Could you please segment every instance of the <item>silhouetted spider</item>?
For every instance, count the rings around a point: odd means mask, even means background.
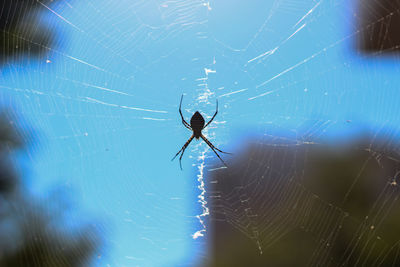
[[[202,115],[197,111],[195,112],[190,121],[190,125],[186,122],[182,114],[181,107],[183,98],[183,94],[181,97],[179,111],[182,121],[183,125],[194,133],[192,135],[177,154],[173,157],[171,161],[173,161],[182,151],[182,153],[179,159],[180,163],[180,167],[182,171],[182,169],[181,160],[185,151],[185,150],[190,143],[193,139],[194,138],[198,139],[201,137],[205,142],[213,151],[226,167],[227,167],[226,163],[223,161],[216,151],[216,150],[222,153],[228,154],[232,153],[224,152],[215,147],[210,141],[206,139],[202,133],[202,129],[203,131],[213,120],[217,114],[218,112],[218,100],[217,102],[216,111],[210,121],[205,124],[205,121]]]

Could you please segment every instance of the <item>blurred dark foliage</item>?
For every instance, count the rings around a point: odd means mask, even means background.
[[[26,55],[38,57],[44,56],[47,52],[53,41],[53,33],[50,26],[40,21],[40,16],[43,11],[47,11],[46,6],[47,6],[56,1],[48,0],[2,0],[0,3],[0,64],[4,64],[8,59],[18,59]]]
[[[79,225],[77,220],[68,220],[73,211],[73,207],[66,208],[64,195],[53,196],[46,199],[38,199],[30,194],[14,168],[14,153],[23,149],[27,138],[22,138],[16,126],[16,122],[4,113],[0,117],[0,267],[68,267],[89,266],[95,252],[99,247],[101,241],[95,224],[84,224]],[[49,27],[40,21],[40,14],[54,1],[50,0],[5,0],[0,2],[0,65],[11,59],[18,59],[24,56],[33,57],[43,57],[47,51],[53,40],[53,34]]]
[[[14,125],[14,121],[4,114],[0,118],[0,267],[37,267],[61,267],[88,266],[100,244],[100,239],[94,224],[79,225],[74,221],[74,226],[67,220],[71,210],[66,209],[61,195],[54,196],[44,200],[37,199],[28,192],[13,167],[13,153],[17,150],[23,148],[23,141]]]
[[[247,148],[235,162],[230,162],[228,169],[219,169],[211,172],[209,193],[210,207],[210,254],[203,266],[395,266],[400,266],[399,250],[400,234],[399,184],[400,174],[400,146],[392,140],[376,137],[363,139],[341,145],[301,144],[272,141],[261,142]]]
[[[361,50],[368,53],[378,54],[394,52],[400,51],[400,0],[359,0],[359,28],[360,32],[358,41],[358,45]]]
[[[18,179],[10,166],[12,165],[8,157],[8,153],[9,153],[15,149],[21,148],[23,144],[21,137],[16,134],[18,133],[14,130],[13,125],[14,122],[6,119],[8,115],[0,113],[0,194],[7,194],[13,192],[20,180]]]

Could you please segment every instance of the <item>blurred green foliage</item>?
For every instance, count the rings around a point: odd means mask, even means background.
[[[54,34],[49,26],[42,22],[41,23],[40,17],[43,11],[47,11],[44,5],[47,6],[57,1],[47,0],[6,0],[0,2],[0,64],[4,64],[11,59],[19,59],[23,57],[43,57],[53,45],[53,36]]]
[[[0,117],[0,266],[11,267],[27,266],[32,267],[60,267],[89,266],[93,259],[94,254],[98,249],[101,241],[95,224],[78,225],[79,221],[69,221],[67,214],[74,212],[72,207],[66,208],[62,194],[45,199],[40,200],[31,195],[25,187],[20,178],[14,170],[13,161],[14,150],[23,148],[23,141],[15,126],[15,120],[3,113]]]
[[[79,220],[69,220],[68,215],[76,213],[71,205],[67,210],[65,203],[67,197],[62,194],[43,199],[39,199],[33,196],[25,186],[22,179],[15,170],[15,151],[23,151],[27,138],[22,136],[17,126],[19,122],[4,111],[0,116],[0,267],[70,267],[89,266],[93,262],[94,254],[100,248],[101,239],[94,223],[80,224]],[[9,0],[0,2],[0,63],[4,64],[9,60],[19,59],[23,57],[43,57],[48,50],[53,39],[53,33],[47,26],[40,22],[40,16],[45,9],[44,5],[50,5],[53,0]]]

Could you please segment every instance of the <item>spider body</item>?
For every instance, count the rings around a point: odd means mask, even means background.
[[[201,131],[202,131],[204,127],[205,121],[202,115],[197,111],[196,111],[192,117],[190,121],[190,126],[193,132],[194,137],[197,139],[199,139],[200,138],[202,134]]]
[[[180,162],[180,166],[181,170],[182,168],[181,160],[185,151],[187,147],[193,139],[194,138],[198,139],[202,138],[204,141],[213,151],[225,166],[227,166],[220,156],[218,154],[216,151],[227,154],[232,154],[230,153],[224,152],[215,147],[202,133],[202,129],[203,131],[213,120],[217,114],[218,112],[218,100],[217,103],[216,111],[210,121],[205,124],[205,121],[202,115],[197,111],[192,115],[190,122],[190,126],[185,120],[182,114],[181,107],[183,98],[183,94],[180,103],[179,112],[182,120],[182,124],[187,128],[192,131],[192,135],[184,145],[172,159],[173,160],[181,153],[179,160]]]

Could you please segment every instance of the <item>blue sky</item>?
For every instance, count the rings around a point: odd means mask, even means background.
[[[184,94],[183,111],[187,121],[197,109],[209,120],[215,110],[215,99],[219,100],[219,114],[206,133],[209,139],[222,150],[239,153],[250,136],[282,136],[288,133],[299,140],[321,138],[329,140],[348,137],[366,130],[376,133],[385,127],[396,136],[398,128],[399,70],[396,57],[375,58],[359,54],[353,49],[356,36],[354,16],[355,6],[347,1],[233,1],[104,1],[85,1],[62,1],[57,5],[49,6],[43,20],[56,30],[57,42],[50,50],[47,58],[36,61],[24,60],[2,68],[0,101],[12,107],[34,129],[38,139],[30,145],[28,164],[32,190],[40,195],[53,186],[65,187],[80,206],[81,213],[102,221],[107,248],[105,255],[96,260],[98,266],[189,266],[206,256],[206,236],[193,240],[192,235],[203,228],[196,216],[202,213],[198,176],[203,162],[206,170],[212,162],[221,165],[201,142],[193,141],[183,157],[183,172],[179,167],[179,162],[170,160],[192,134],[181,124],[178,112],[180,96]],[[208,171],[203,178],[207,188]],[[229,165],[229,156],[223,155]]]

